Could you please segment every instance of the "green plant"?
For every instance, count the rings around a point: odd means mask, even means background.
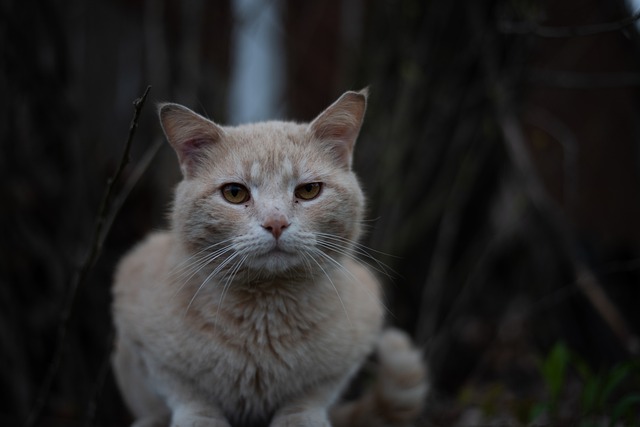
[[[566,386],[569,381],[575,379],[579,380],[579,408],[576,408],[580,419],[579,427],[587,427],[605,425],[613,427],[622,421],[625,426],[640,426],[637,416],[640,405],[640,392],[635,391],[640,384],[640,360],[630,360],[616,365],[607,369],[595,371],[578,355],[573,352],[562,342],[557,342],[538,366],[548,394],[548,400],[533,407],[530,419],[534,420],[545,414],[552,420],[557,420],[559,413],[560,406],[567,398]],[[577,378],[570,377],[570,373],[576,377],[577,372]]]
[[[559,406],[561,394],[565,386],[567,375],[567,370],[571,358],[571,354],[567,346],[563,342],[558,342],[551,350],[547,356],[542,362],[540,368],[546,387],[549,393],[549,401],[546,407],[554,418]]]
[[[626,383],[638,382],[640,375],[640,364],[638,360],[624,362],[616,365],[609,369],[599,372],[593,372],[586,363],[574,355],[576,368],[584,384],[581,395],[581,412],[586,418],[601,417],[609,418],[609,426],[613,427],[620,421],[625,421],[625,425],[640,425],[635,419],[636,412],[640,405],[640,392],[629,392],[622,387]]]

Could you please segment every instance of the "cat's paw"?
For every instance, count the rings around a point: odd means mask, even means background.
[[[166,427],[168,424],[168,417],[146,417],[142,418],[136,420],[130,427]]]
[[[225,419],[216,412],[206,412],[201,410],[197,411],[190,408],[182,407],[175,411],[174,411],[171,422],[170,427],[231,427],[227,420]]]
[[[312,411],[308,411],[296,413],[283,414],[275,417],[273,421],[271,422],[270,427],[331,427],[326,410],[314,410]]]
[[[191,416],[172,420],[171,427],[231,427],[229,423],[225,420],[205,417],[195,416]]]

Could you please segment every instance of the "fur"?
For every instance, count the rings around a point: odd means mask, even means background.
[[[366,92],[348,92],[310,123],[269,122],[224,128],[177,104],[161,104],[159,111],[164,132],[177,154],[184,178],[176,190],[169,231],[153,233],[122,259],[115,276],[113,313],[117,332],[114,366],[119,387],[136,420],[135,426],[209,427],[248,426],[322,426],[337,425],[405,425],[419,414],[426,388],[420,355],[401,331],[382,331],[383,310],[378,279],[354,256],[363,250],[357,243],[364,210],[364,197],[351,167],[352,152],[366,108]],[[376,346],[383,377],[361,400],[328,410]],[[317,193],[305,193],[307,188],[320,189]]]

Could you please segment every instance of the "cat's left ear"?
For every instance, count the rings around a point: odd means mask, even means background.
[[[368,89],[366,88],[358,92],[349,91],[344,94],[310,123],[309,128],[313,136],[324,144],[328,144],[330,149],[335,155],[338,162],[348,169],[351,168],[353,149],[363,121],[367,103]]]
[[[183,175],[187,178],[193,177],[207,162],[207,151],[224,136],[224,131],[220,126],[181,105],[172,103],[163,103],[158,106],[159,117],[163,130],[168,141],[177,153]]]

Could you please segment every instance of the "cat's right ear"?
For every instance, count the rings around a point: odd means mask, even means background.
[[[224,131],[220,126],[181,105],[172,103],[160,103],[157,108],[162,128],[167,139],[177,154],[183,175],[188,178],[193,177],[206,161],[210,147],[223,137]]]
[[[314,136],[323,143],[328,146],[329,150],[333,153],[338,163],[349,169],[351,168],[353,149],[362,124],[366,108],[368,93],[368,89],[366,88],[358,92],[349,91],[344,94],[310,123],[309,128]]]

